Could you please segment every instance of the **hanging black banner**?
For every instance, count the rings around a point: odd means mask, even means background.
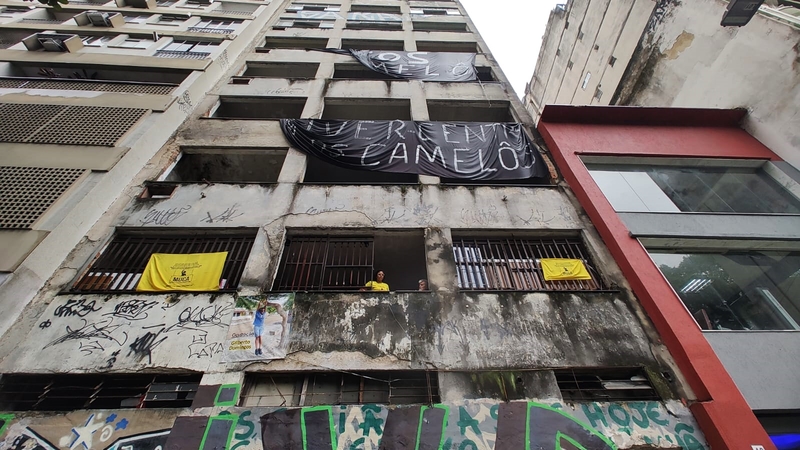
[[[414,52],[410,52],[383,50],[358,50],[324,49],[323,51],[340,54],[350,54],[363,65],[376,72],[400,79],[409,79],[429,81],[452,82],[469,82],[478,80],[477,71],[475,64],[476,55],[472,53]]]
[[[518,123],[427,122],[401,121],[359,121],[296,119],[281,119],[281,128],[292,146],[309,154],[345,168],[390,172],[408,173],[474,180],[509,180],[549,176],[537,150]]]

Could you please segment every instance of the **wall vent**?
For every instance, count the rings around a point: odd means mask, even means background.
[[[18,167],[0,166],[0,211],[0,229],[29,229],[46,210],[84,173],[85,169]]]

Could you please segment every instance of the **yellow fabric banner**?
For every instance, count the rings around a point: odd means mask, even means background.
[[[208,291],[219,290],[220,280],[228,252],[219,252],[217,253],[178,254],[162,254],[156,253],[152,254],[136,287],[136,291]]]
[[[582,261],[578,259],[541,259],[540,261],[545,281],[567,280],[591,280],[592,278]]]

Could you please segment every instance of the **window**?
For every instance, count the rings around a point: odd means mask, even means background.
[[[319,63],[282,62],[248,62],[246,69],[241,76],[246,77],[286,78],[295,79],[308,79],[315,78],[317,71],[319,67]]]
[[[570,61],[568,61],[567,65],[567,69],[569,70],[573,68],[573,63],[570,59]]]
[[[410,404],[431,404],[440,402],[437,372],[421,371],[387,372],[339,373],[324,373],[246,374],[240,405],[246,407],[269,406],[284,407],[326,405],[371,404],[405,405]]]
[[[307,99],[303,97],[291,98],[293,97],[221,97],[220,102],[212,117],[216,118],[235,119],[257,119],[261,120],[268,119],[295,118],[300,118]]]
[[[612,67],[613,67],[617,60],[617,58],[613,56],[612,55],[609,59],[608,64]]]
[[[188,31],[195,32],[213,33],[220,34],[226,34],[233,33],[240,22],[239,21],[217,20],[202,20],[193,26],[188,28]]]
[[[133,24],[145,24],[146,22],[150,17],[149,15],[125,15],[123,16],[125,24],[126,23]]]
[[[516,122],[511,111],[511,104],[507,101],[457,101],[429,100],[427,103],[430,121],[459,122]]]
[[[699,325],[703,330],[800,330],[800,252],[758,251],[683,252],[651,249],[650,255]]]
[[[273,287],[274,291],[358,291],[369,281],[373,279],[374,271],[381,270],[385,272],[385,281],[392,291],[402,290],[417,291],[419,279],[427,279],[425,264],[424,239],[421,231],[408,231],[376,232],[370,235],[355,236],[351,235],[288,235],[278,272]],[[309,214],[337,211],[337,206],[329,208],[309,208]]]
[[[185,22],[188,18],[188,16],[176,15],[170,15],[164,14],[159,17],[158,23],[157,21],[156,24],[161,25],[165,25],[176,26],[181,24]]]
[[[453,16],[460,16],[461,14],[459,10],[455,8],[428,7],[417,8],[410,8],[410,15],[427,16],[440,16],[444,15]]]
[[[167,375],[78,375],[60,374],[54,375],[14,374],[0,376],[0,408],[7,411],[69,411],[85,409],[152,408],[185,408],[190,406],[203,374]]]
[[[553,370],[564,401],[599,402],[661,400],[648,378],[645,371],[640,368],[617,368],[609,369],[594,368],[590,369],[569,369]]]
[[[411,107],[410,100],[406,99],[360,99],[326,98],[321,119],[360,120],[411,120]]]
[[[286,148],[276,149],[239,149],[235,148],[221,149],[190,148],[184,150],[179,160],[165,181],[180,182],[247,183],[276,183],[287,152]]]
[[[582,82],[581,87],[582,90],[585,90],[591,78],[591,73],[589,72],[587,72]]]
[[[336,5],[314,4],[305,4],[295,3],[287,7],[286,11],[317,11],[332,12],[336,12],[340,11],[340,6]]]
[[[376,80],[397,80],[397,79],[386,74],[372,70],[361,64],[335,64],[334,69],[333,79],[353,79]]]
[[[301,19],[282,19],[277,22],[273,28],[277,30],[282,30],[288,28],[316,28],[329,29],[334,28],[334,20],[323,20]]]
[[[161,232],[127,231],[118,232],[85,273],[72,287],[71,292],[115,292],[120,293],[135,292],[136,286],[152,253],[186,254],[197,253],[228,252],[220,281],[220,289],[229,290],[238,288],[243,270],[255,238],[256,231],[247,231],[223,229],[206,229],[202,231],[174,230]]]
[[[203,59],[209,56],[218,43],[206,41],[196,41],[175,40],[157,50],[155,57],[183,58]]]
[[[615,210],[622,212],[695,212],[718,213],[752,213],[756,214],[773,213],[800,214],[800,200],[778,184],[772,177],[759,168],[713,167],[588,165],[590,173]]]
[[[278,37],[268,36],[265,41],[264,49],[297,49],[302,50],[310,48],[317,49],[327,48],[328,39],[324,38],[313,38],[291,37]]]
[[[402,16],[398,14],[375,12],[349,12],[347,18],[347,28],[354,29],[387,29],[402,30]]]
[[[453,251],[457,269],[458,287],[463,290],[564,291],[601,290],[603,286],[580,240],[576,238],[531,239],[508,237],[489,238],[481,237],[454,237]],[[544,258],[556,258],[581,259],[592,277],[592,280],[579,280],[545,281],[539,261]]]
[[[101,47],[105,46],[106,44],[114,38],[114,36],[82,36],[81,38],[84,46]]]
[[[113,46],[116,47],[136,49],[146,49],[155,42],[149,39],[127,38],[122,42]]]
[[[428,32],[432,31],[451,32],[467,32],[467,25],[463,22],[429,22],[412,22],[414,31],[419,31]]]
[[[472,53],[481,53],[476,42],[439,41],[438,41],[416,41],[417,51],[434,52]]]
[[[355,4],[351,5],[350,12],[367,13],[379,13],[400,14],[402,13],[400,6],[384,5],[369,5],[363,4],[361,5]]]
[[[342,39],[341,49],[360,50],[393,50],[404,51],[404,41],[384,40],[370,40],[348,39]]]

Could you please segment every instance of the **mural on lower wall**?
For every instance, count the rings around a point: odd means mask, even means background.
[[[462,403],[430,406],[390,407],[374,404],[293,408],[258,407],[204,408],[194,411],[196,415],[170,416],[166,410],[81,411],[60,415],[19,419],[11,425],[0,444],[2,450],[292,450],[519,450],[523,449],[552,450],[612,450],[645,445],[664,449],[708,450],[704,438],[688,409],[679,402],[644,402],[564,404],[553,402],[525,402],[467,401]]]
[[[19,418],[9,426],[0,444],[1,450],[58,450],[62,449],[77,450],[161,450],[165,448],[172,424],[180,410],[170,411],[164,410],[154,411],[122,409],[115,411],[78,411],[65,414]]]

